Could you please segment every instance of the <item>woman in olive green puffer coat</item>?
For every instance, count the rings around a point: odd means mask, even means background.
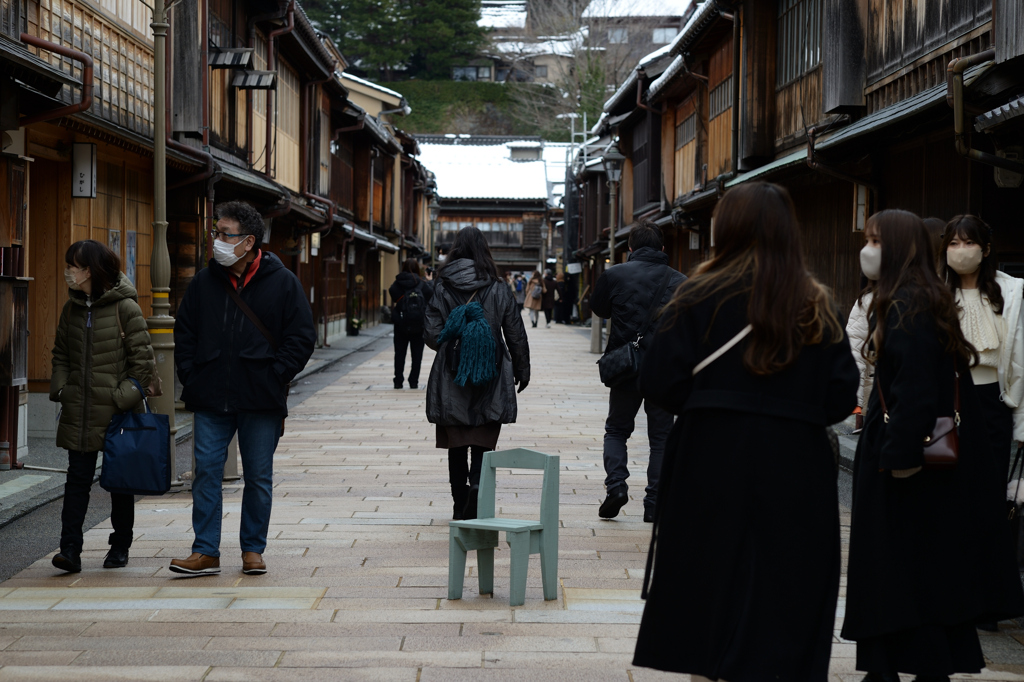
[[[59,321],[53,351],[50,399],[62,403],[57,434],[57,445],[69,451],[69,465],[63,505],[60,551],[52,560],[53,565],[67,572],[80,572],[84,521],[96,467],[98,451],[103,449],[107,427],[115,414],[140,409],[143,396],[130,378],[136,379],[143,388],[149,386],[154,368],[154,356],[146,322],[137,301],[137,290],[121,271],[117,254],[95,240],[84,240],[71,245],[66,256],[67,268],[65,275],[70,291]],[[134,496],[111,494],[113,532],[108,541],[111,547],[104,562],[106,569],[127,565],[129,547],[133,539]]]

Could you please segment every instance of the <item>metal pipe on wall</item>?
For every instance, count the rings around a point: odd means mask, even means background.
[[[952,60],[947,67],[947,91],[952,90],[953,99],[955,144],[958,153],[973,161],[1005,169],[1017,173],[1024,173],[1024,163],[995,155],[971,147],[965,123],[966,116],[964,96],[964,71],[971,66],[994,60],[996,50],[990,49],[974,55]]]
[[[267,59],[268,71],[277,71],[275,41],[277,37],[288,34],[294,30],[295,25],[294,21],[295,1],[291,0],[286,11],[286,26],[271,31],[267,40]],[[268,178],[273,177],[272,162],[272,146],[271,142],[274,124],[273,107],[273,90],[267,90],[266,134],[265,145],[265,156],[266,156],[264,173]]]
[[[82,63],[82,96],[78,103],[42,112],[20,119],[19,124],[22,127],[86,111],[91,107],[94,91],[93,73],[94,65],[92,57],[84,52],[42,39],[27,33],[21,33],[20,38],[22,42],[53,53],[68,57]]]

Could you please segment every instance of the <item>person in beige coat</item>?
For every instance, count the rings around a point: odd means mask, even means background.
[[[547,291],[547,287],[539,272],[535,270],[526,286],[525,297],[525,306],[529,311],[532,327],[536,328],[539,320],[540,312],[542,310],[544,295]]]

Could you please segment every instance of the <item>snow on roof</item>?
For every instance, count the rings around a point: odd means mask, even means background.
[[[499,55],[515,57],[530,57],[542,55],[551,55],[572,57],[581,49],[585,41],[585,32],[580,32],[573,35],[555,37],[533,41],[510,40],[506,41],[497,41],[493,43],[493,49]]]
[[[682,16],[690,4],[692,0],[593,0],[581,16],[585,19],[641,17],[657,17]]]
[[[492,29],[525,28],[527,19],[527,9],[525,0],[486,0],[482,3],[480,19],[478,21],[478,26]]]
[[[486,145],[438,144],[421,143],[420,162],[436,174],[438,190],[441,197],[449,199],[487,199],[548,200],[546,164],[542,161],[511,161],[509,147],[512,143],[506,142],[501,144]]]
[[[404,96],[395,91],[372,82],[358,77],[346,72],[340,74],[343,81],[347,80],[356,83],[360,84],[398,99],[402,100]]]
[[[674,53],[678,52],[680,47],[692,40],[695,36],[695,29],[707,18],[710,13],[717,11],[716,3],[711,0],[697,3],[694,11],[683,28],[676,36],[670,45],[670,51]]]

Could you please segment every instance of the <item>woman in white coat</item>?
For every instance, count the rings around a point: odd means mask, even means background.
[[[873,298],[873,288],[878,279],[881,262],[881,244],[876,223],[870,223],[865,230],[865,244],[860,253],[861,268],[866,286],[852,308],[847,323],[846,330],[850,343],[852,352],[860,373],[860,380],[858,390],[858,410],[856,421],[856,434],[862,429],[863,421],[874,380],[874,368],[864,356],[862,349],[869,337],[869,319],[868,314]]]
[[[953,292],[958,305],[961,327],[965,337],[979,353],[979,363],[971,369],[972,379],[985,410],[990,441],[997,463],[1009,459],[1013,443],[1024,441],[1024,319],[1021,315],[1024,280],[1010,276],[997,270],[992,250],[992,230],[983,220],[970,214],[954,217],[946,227],[938,264],[939,274]],[[996,624],[978,625],[983,629],[996,631]]]

